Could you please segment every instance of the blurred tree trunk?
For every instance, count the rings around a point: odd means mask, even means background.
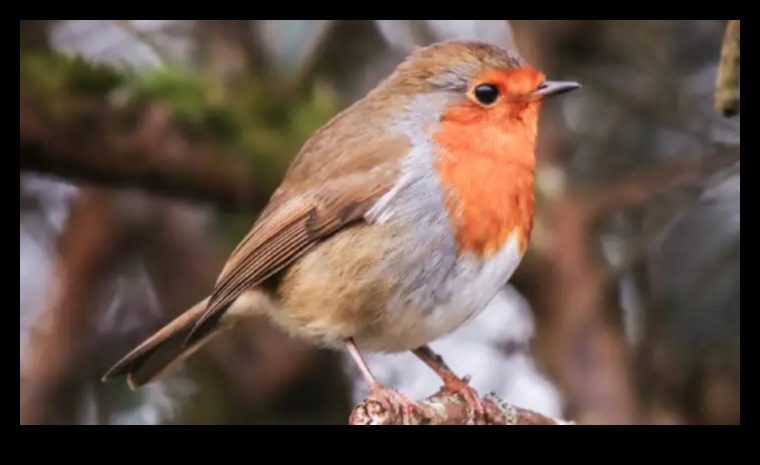
[[[95,349],[99,300],[117,264],[121,249],[118,220],[115,216],[113,197],[98,190],[88,190],[80,194],[72,210],[59,240],[57,263],[53,277],[53,290],[33,332],[22,370],[21,424],[74,424],[78,423],[86,383],[93,375],[93,357],[99,352]]]

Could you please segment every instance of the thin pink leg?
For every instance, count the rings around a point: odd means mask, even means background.
[[[378,398],[384,399],[390,404],[394,405],[399,408],[406,418],[410,418],[413,412],[417,407],[414,402],[396,390],[382,385],[376,379],[372,374],[370,370],[352,338],[345,339],[346,348],[350,355],[361,371],[362,375],[369,386],[370,394]]]
[[[462,378],[456,375],[440,356],[427,346],[423,346],[412,351],[416,356],[433,370],[444,381],[444,389],[462,396],[465,401],[470,407],[478,420],[485,418],[486,412],[485,408],[476,390],[468,385],[469,380],[468,377]]]
[[[350,338],[345,341],[346,348],[352,358],[360,370],[365,380],[371,389],[379,384],[372,374],[370,370],[358,349],[353,339]]]

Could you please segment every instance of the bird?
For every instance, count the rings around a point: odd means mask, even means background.
[[[485,415],[483,403],[467,376],[459,377],[429,345],[475,318],[510,279],[526,252],[534,224],[536,148],[540,113],[544,100],[582,87],[575,81],[551,81],[516,52],[488,42],[472,40],[447,40],[414,49],[396,68],[363,97],[334,116],[302,145],[291,161],[279,185],[247,233],[231,253],[208,297],[192,306],[133,349],[107,371],[102,381],[125,376],[132,390],[150,382],[210,340],[247,319],[263,317],[285,333],[324,349],[348,351],[373,395],[383,397],[409,411],[415,404],[400,392],[377,381],[361,353],[413,353],[442,379],[444,390],[460,395],[476,415]]]

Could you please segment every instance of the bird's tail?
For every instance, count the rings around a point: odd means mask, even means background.
[[[107,371],[101,380],[105,381],[126,375],[128,385],[133,390],[154,380],[172,365],[185,359],[197,350],[222,330],[231,328],[220,321],[215,327],[207,331],[204,337],[189,345],[184,344],[189,333],[206,308],[208,299],[204,299],[166,325],[126,355]]]

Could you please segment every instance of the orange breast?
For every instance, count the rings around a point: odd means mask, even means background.
[[[521,108],[508,107],[484,109],[471,103],[448,110],[433,138],[439,146],[435,166],[438,171],[446,196],[446,205],[461,250],[486,257],[498,252],[512,233],[517,233],[522,253],[526,249],[533,225],[534,209],[534,172],[538,106],[534,104],[526,104]]]

